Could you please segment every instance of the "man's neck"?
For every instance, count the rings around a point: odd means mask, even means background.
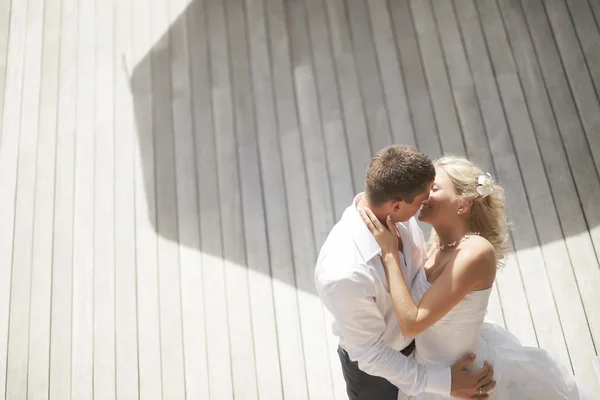
[[[356,204],[357,209],[363,208],[367,208],[371,210],[382,224],[386,226],[386,219],[387,215],[384,210],[378,207],[372,205],[367,198],[366,194],[362,194],[359,198]]]
[[[369,208],[375,215],[384,226],[388,226],[386,220],[387,216],[386,212],[380,208],[372,206],[368,200],[367,196],[363,193],[358,199],[356,203],[356,209],[365,208]],[[401,237],[399,237],[398,250],[403,252],[403,245]]]

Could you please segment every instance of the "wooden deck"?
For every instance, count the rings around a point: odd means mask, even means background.
[[[15,399],[345,399],[345,390],[328,316],[316,295],[312,275],[317,253],[329,230],[362,186],[369,156],[391,142],[414,144],[434,158],[446,152],[466,154],[505,185],[516,251],[498,278],[488,315],[511,330],[525,343],[547,349],[600,395],[591,360],[600,352],[600,1],[593,0],[0,0],[0,398]]]

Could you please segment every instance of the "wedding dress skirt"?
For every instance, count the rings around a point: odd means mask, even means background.
[[[497,400],[556,400],[560,399],[571,400],[595,400],[600,399],[583,387],[565,367],[556,361],[545,351],[539,348],[523,346],[515,336],[501,326],[484,321],[491,289],[470,293],[439,321],[417,336],[415,358],[422,364],[428,366],[450,366],[463,356],[472,352],[477,356],[474,368],[479,368],[486,360],[494,366],[494,378],[497,384],[489,399]],[[412,285],[412,294],[416,301],[420,300],[430,285],[426,278],[425,271],[421,268]],[[420,400],[439,399],[448,399],[452,397],[423,393],[413,398]],[[405,395],[401,393],[398,399],[406,399]]]

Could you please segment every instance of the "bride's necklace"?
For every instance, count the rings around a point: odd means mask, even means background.
[[[474,233],[464,235],[461,239],[447,244],[442,244],[438,245],[438,249],[441,251],[447,248],[455,247],[456,246],[469,238],[474,235],[479,235],[479,232],[472,232]]]

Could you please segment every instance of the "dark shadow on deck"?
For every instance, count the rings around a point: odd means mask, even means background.
[[[193,53],[198,41],[193,35],[196,31],[192,25],[199,23],[197,19],[206,17],[199,1],[193,1],[175,23],[154,46],[149,54],[134,69],[131,82],[135,105],[136,119],[144,171],[145,187],[150,197],[156,198],[156,208],[148,211],[159,235],[169,240],[196,248],[199,242],[186,243],[184,239],[179,237],[177,212],[183,212],[175,206],[177,197],[176,190],[179,178],[175,173],[175,136],[172,128],[180,123],[191,127],[195,140],[196,171],[189,171],[199,175],[192,178],[185,176],[186,182],[194,181],[201,184],[200,190],[211,190],[219,194],[219,186],[214,172],[202,177],[203,169],[197,166],[207,154],[222,157],[223,153],[216,154],[215,148],[202,148],[201,143],[215,143],[214,131],[208,122],[198,119],[202,112],[194,112],[194,108],[200,107],[203,100],[213,98],[213,107],[215,96],[221,96],[224,88],[213,86],[212,93],[197,93],[199,70],[194,70],[193,63],[188,59],[178,63],[181,69],[172,71],[173,43],[174,37],[169,37],[175,29],[180,31],[185,20],[188,57]],[[202,193],[188,200],[195,204],[198,213],[180,216],[180,220],[198,219],[205,221],[220,221],[216,215],[220,212],[226,214],[230,211],[227,207],[239,207],[229,194],[220,193],[220,202],[225,209],[212,208],[200,203],[203,197]],[[596,216],[587,214],[587,222],[583,225],[579,222],[570,224],[571,218],[561,217],[562,231],[565,236],[575,235],[600,224],[600,212]],[[258,143],[242,143],[238,138],[231,159],[222,162],[242,165],[240,158],[259,161],[254,154],[243,154],[248,149],[259,147]],[[219,240],[201,241],[197,250],[221,257],[224,252]],[[243,251],[231,252],[239,256],[228,256],[230,262],[246,266],[248,255],[254,251],[246,237],[245,256]],[[311,279],[297,280],[290,278],[286,283],[307,292],[315,293]],[[186,74],[191,82],[190,87],[173,89],[172,75]],[[173,113],[173,103],[182,99],[191,99],[188,112],[180,115]],[[539,246],[538,238],[534,235],[522,239],[521,248]],[[245,215],[245,220],[265,220],[263,209],[258,208],[254,216]],[[254,188],[260,197],[265,198],[271,195],[260,184]],[[313,265],[295,265],[296,270],[312,271]],[[562,239],[562,235],[552,236],[544,235],[544,242]],[[207,52],[201,56],[210,62],[210,48],[201,49]],[[589,173],[585,179],[597,180],[597,173]],[[568,171],[562,171],[563,179],[573,179]],[[536,221],[537,230],[543,229],[544,221]],[[353,169],[364,170],[365,165],[352,165]],[[269,232],[276,235],[289,235],[289,232]],[[233,97],[230,106],[235,107],[239,102]],[[305,171],[296,178],[305,181]],[[227,241],[228,232],[223,230],[223,240]],[[517,168],[515,164],[515,179],[519,179]],[[565,195],[561,193],[553,193],[554,197]],[[229,173],[219,169],[218,174]],[[211,69],[208,61],[204,68]],[[504,157],[500,153],[491,157]],[[537,200],[529,196],[528,202]],[[517,229],[520,221],[514,221]],[[580,180],[579,186],[587,184]],[[214,107],[210,112],[214,118]],[[324,126],[329,121],[321,121]],[[186,118],[179,122],[177,118]],[[317,250],[321,243],[316,243]],[[229,12],[224,16],[228,19]],[[227,26],[222,31],[227,32]]]

